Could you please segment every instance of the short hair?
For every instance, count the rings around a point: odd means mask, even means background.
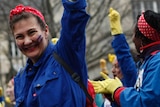
[[[23,12],[20,14],[14,15],[10,21],[9,23],[10,25],[11,30],[14,30],[14,24],[18,22],[19,20],[26,19],[31,17],[35,17],[36,18],[38,23],[43,31],[44,29],[45,31],[46,23],[43,22],[45,21],[43,21],[37,16],[31,13],[27,12]]]

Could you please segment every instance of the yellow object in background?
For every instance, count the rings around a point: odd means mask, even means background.
[[[106,60],[104,59],[100,59],[100,64],[101,72],[106,73],[104,74],[108,75],[108,72],[106,64]]]
[[[58,40],[58,38],[52,38],[51,40],[53,44],[56,44]]]
[[[10,104],[12,103],[9,97],[5,97],[5,101]]]
[[[0,97],[3,96],[3,90],[1,86],[0,89]]]
[[[113,63],[115,61],[116,57],[116,55],[114,54],[108,54],[108,59],[110,63]]]

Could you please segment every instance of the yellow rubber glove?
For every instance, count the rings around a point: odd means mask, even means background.
[[[106,60],[104,59],[100,59],[100,64],[101,72],[106,73],[104,74],[108,75],[108,71],[106,65]]]
[[[5,107],[4,99],[3,96],[4,98],[3,94],[3,90],[1,86],[0,89],[0,107]]]
[[[120,21],[120,15],[117,11],[112,8],[110,8],[109,11],[109,16],[108,14],[109,18],[110,24],[111,33],[113,36],[118,34],[122,34],[123,33]]]
[[[109,78],[107,75],[102,72],[100,72],[101,76],[106,80],[100,81],[90,81],[92,84],[96,93],[111,94],[113,100],[113,95],[116,89],[122,86],[122,83],[121,82],[117,77],[113,79]]]

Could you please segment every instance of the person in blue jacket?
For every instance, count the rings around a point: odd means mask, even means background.
[[[15,87],[14,86],[15,91],[16,107],[85,107],[86,103],[86,96],[84,92],[76,82],[72,78],[66,70],[55,60],[53,56],[53,52],[55,52],[78,74],[87,88],[87,80],[88,80],[86,63],[85,58],[85,49],[86,45],[85,30],[86,26],[89,16],[86,12],[85,8],[86,8],[86,0],[61,0],[64,7],[63,15],[61,20],[62,28],[60,33],[60,37],[58,41],[55,45],[50,41],[49,36],[49,30],[44,18],[41,12],[34,8],[29,6],[25,6],[21,4],[16,6],[15,8],[10,11],[10,19],[9,21],[11,30],[16,44],[22,53],[28,58],[25,67],[18,72],[14,79]]]
[[[117,11],[112,8],[110,8],[109,15],[109,19],[111,30],[111,34],[113,37],[113,39],[111,43],[112,47],[114,50],[115,56],[116,56],[113,62],[112,72],[114,75],[115,76],[120,79],[123,85],[123,86],[128,87],[133,87],[136,81],[137,77],[137,70],[135,60],[133,58],[133,54],[131,54],[131,51],[124,34],[123,33],[122,27],[120,21],[120,15]],[[114,102],[110,101],[113,103],[111,103],[112,107],[118,107],[118,105]]]
[[[120,21],[120,15],[117,11],[112,8],[110,8],[109,13],[109,19],[111,31],[111,35],[113,36],[113,39],[111,44],[114,50],[115,56],[116,54],[116,59],[119,67],[122,73],[123,77],[121,79],[119,78],[122,82],[124,87],[125,86],[128,87],[133,86],[134,86],[134,85],[136,81],[137,75],[137,71],[136,64],[131,53],[130,48],[123,33],[123,32]]]
[[[124,87],[121,82],[118,78],[112,79],[108,77],[103,81],[100,82],[92,81],[93,87],[94,85],[95,92],[100,93],[104,93],[111,94],[113,100],[118,103],[121,107],[159,107],[160,105],[160,99],[159,101],[160,95],[160,86],[156,84],[160,82],[160,30],[160,14],[150,10],[147,10],[137,17],[138,18],[133,35],[133,40],[136,49],[139,54],[140,60],[137,67],[138,69],[138,76],[135,84],[134,87]]]

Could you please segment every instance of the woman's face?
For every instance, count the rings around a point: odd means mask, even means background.
[[[114,77],[118,77],[120,79],[124,78],[123,77],[123,75],[117,61],[116,59],[113,63],[112,68],[112,72]]]
[[[12,103],[13,102],[15,101],[14,92],[14,85],[12,81],[13,80],[10,80],[7,85],[6,92],[7,97],[9,97]]]
[[[42,54],[46,47],[48,43],[48,38],[49,30],[48,32],[48,27],[47,25],[45,31],[44,29],[43,31],[38,23],[37,19],[33,16],[26,19],[23,19],[19,21],[14,24],[13,34],[16,42],[16,44],[22,53],[32,60],[33,63],[35,63],[39,58]]]

